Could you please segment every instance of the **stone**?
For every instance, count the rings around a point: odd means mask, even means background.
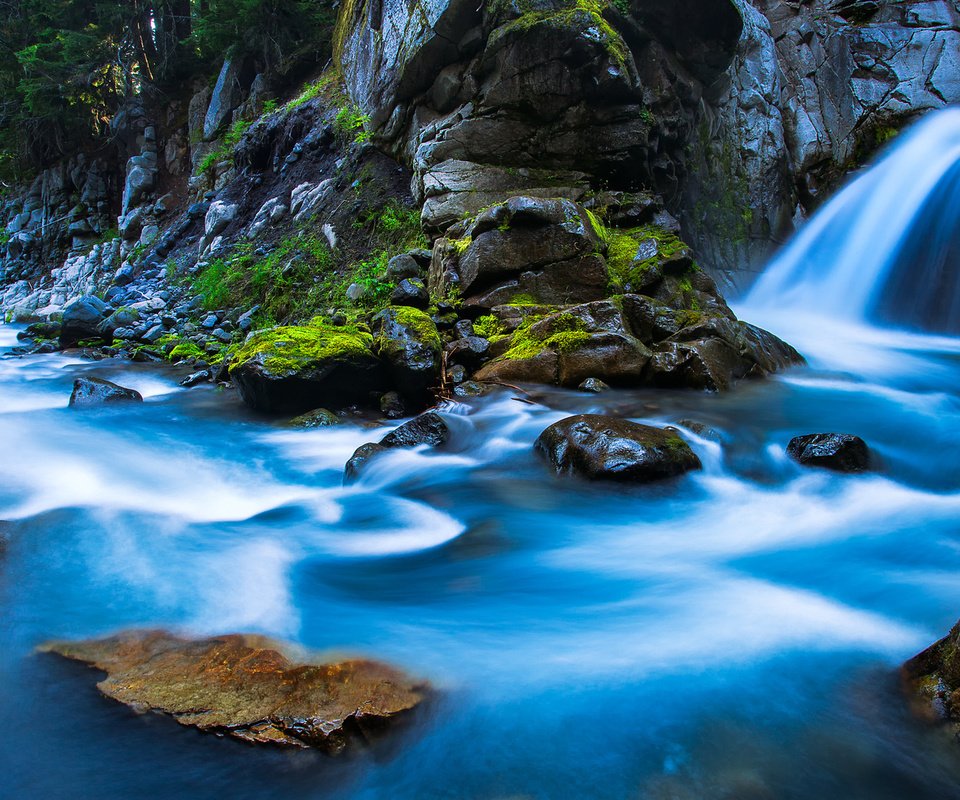
[[[397,306],[407,306],[423,310],[431,304],[429,294],[422,280],[418,278],[405,278],[395,288],[390,297],[390,304]]]
[[[380,399],[380,412],[388,419],[399,419],[407,415],[407,410],[402,398],[398,392],[391,391],[384,394]]]
[[[203,122],[203,139],[209,141],[217,137],[229,121],[231,113],[242,101],[244,92],[249,84],[245,79],[243,60],[238,58],[227,58],[223,64],[209,102]]]
[[[601,393],[609,390],[610,388],[606,383],[596,378],[591,377],[586,379],[577,387],[580,391],[588,393]]]
[[[405,400],[415,407],[422,408],[432,400],[435,387],[439,384],[441,357],[441,343],[435,324],[424,312],[408,307],[390,307],[379,313],[374,319],[372,325],[376,335],[376,349],[385,366],[391,383]]]
[[[287,655],[285,646],[263,636],[236,634],[188,640],[164,631],[127,631],[104,639],[75,642],[50,642],[40,649],[87,664],[107,674],[96,686],[103,694],[140,712],[147,710],[169,715],[179,724],[250,743],[319,749],[337,754],[356,740],[375,736],[387,726],[407,717],[430,696],[427,685],[377,661],[352,660],[329,663],[296,660]]]
[[[319,408],[293,418],[286,423],[286,427],[304,429],[310,429],[335,426],[343,424],[343,420],[331,411],[323,408]]]
[[[399,282],[405,279],[416,278],[420,276],[422,270],[421,266],[415,258],[409,253],[405,253],[392,257],[387,264],[387,275],[390,280]]]
[[[788,444],[787,453],[791,458],[805,466],[817,466],[840,472],[861,472],[870,469],[870,452],[864,440],[854,435],[835,433],[821,433],[794,437]]]
[[[70,347],[82,340],[99,337],[99,327],[108,315],[108,305],[94,295],[84,295],[68,303],[64,308],[61,324],[60,341],[61,347]]]
[[[143,402],[143,396],[135,390],[126,388],[106,380],[90,377],[92,378],[79,378],[74,381],[73,389],[68,406],[81,408],[99,406],[110,403],[125,402]]]
[[[369,334],[349,328],[310,326],[283,326],[251,335],[237,353],[230,369],[230,376],[235,383],[245,403],[256,410],[275,413],[302,413],[319,407],[341,409],[356,403],[369,404],[372,395],[381,395],[386,380],[382,363],[373,351],[373,340]]]
[[[348,484],[357,480],[368,463],[377,456],[394,448],[408,448],[423,445],[438,447],[445,444],[449,437],[449,430],[441,415],[433,411],[428,411],[401,425],[382,438],[379,443],[367,443],[358,448],[345,466],[344,483]]]
[[[534,445],[536,452],[546,460],[557,474],[573,474],[588,478],[643,483],[674,477],[701,467],[699,459],[682,438],[673,430],[656,428],[613,417],[590,414],[583,414],[564,419],[550,426],[539,436]]]
[[[912,710],[919,718],[930,723],[946,726],[956,737],[960,732],[960,672],[960,622],[957,622],[947,635],[904,663],[900,671],[901,686]]]
[[[199,370],[199,371],[192,373],[180,381],[178,385],[185,387],[192,387],[211,380],[212,376],[210,370]]]
[[[474,335],[469,335],[448,344],[445,349],[448,363],[462,365],[471,370],[475,370],[481,367],[490,357],[491,344],[488,339]]]

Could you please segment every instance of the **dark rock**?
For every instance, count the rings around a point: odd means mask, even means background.
[[[672,477],[700,467],[700,461],[683,439],[674,432],[639,424],[626,420],[599,415],[584,414],[567,418],[552,425],[539,436],[535,444],[535,450],[547,460],[558,474],[576,474],[592,479],[604,479],[642,483]]]
[[[320,408],[294,418],[290,420],[286,423],[286,427],[305,429],[310,429],[322,427],[329,427],[343,424],[343,420],[332,412],[326,409]]]
[[[143,396],[137,391],[123,387],[109,381],[97,378],[79,378],[74,381],[72,393],[69,402],[69,407],[89,407],[110,403],[130,401],[143,402]]]
[[[454,384],[460,384],[466,381],[469,373],[463,365],[455,364],[447,370],[446,375],[448,382]]]
[[[403,424],[388,434],[381,440],[380,444],[386,447],[412,447],[424,444],[436,447],[446,443],[449,435],[449,429],[441,416],[436,412],[428,411]]]
[[[463,398],[480,397],[490,393],[494,387],[489,385],[474,381],[467,381],[454,387],[454,396]]]
[[[608,385],[599,379],[590,377],[586,379],[577,387],[580,391],[592,393],[601,393],[610,389]]]
[[[384,446],[376,443],[367,443],[359,446],[345,466],[344,473],[344,484],[354,483],[360,476],[363,470],[370,461],[381,453],[388,452],[390,448]]]
[[[380,409],[382,414],[388,419],[399,419],[406,416],[406,408],[401,397],[397,392],[392,391],[384,394],[380,400]]]
[[[402,280],[390,295],[390,304],[398,306],[407,306],[419,309],[426,309],[430,303],[429,294],[422,280],[418,278],[408,278]]]
[[[18,340],[56,339],[60,336],[61,325],[57,322],[38,322],[28,325],[26,329],[17,334]]]
[[[854,435],[834,433],[821,433],[794,437],[788,444],[787,453],[793,459],[806,466],[817,466],[840,472],[861,472],[870,468],[870,452],[864,440]]]
[[[439,383],[441,357],[440,353],[441,343],[435,325],[428,316],[421,311],[407,307],[386,308],[374,318],[373,327],[377,331],[376,344],[377,351],[386,366],[388,376],[398,392],[414,407],[422,408],[432,400],[434,387]]]
[[[490,358],[490,343],[488,339],[479,336],[471,335],[457,340],[447,345],[445,349],[448,363],[462,365],[468,369],[475,370],[484,364]]]
[[[338,409],[357,403],[368,404],[372,394],[382,394],[385,378],[381,362],[372,352],[372,338],[367,334],[348,328],[308,326],[288,326],[268,330],[252,335],[239,350],[230,369],[230,375],[246,404],[260,411],[301,413],[319,407]]]
[[[355,738],[366,739],[400,718],[407,716],[427,697],[428,688],[388,666],[374,661],[356,660],[333,663],[298,663],[284,654],[284,646],[262,636],[237,634],[190,640],[162,631],[134,631],[103,639],[78,642],[51,642],[40,649],[89,664],[108,675],[96,685],[102,693],[139,711],[150,710],[171,715],[179,724],[253,743],[316,748],[335,753],[341,751]]]
[[[388,261],[387,266],[387,275],[390,280],[398,282],[407,279],[419,277],[422,271],[420,263],[409,253],[399,255],[395,256]]]
[[[179,382],[179,385],[185,387],[192,387],[201,383],[210,381],[212,376],[209,370],[201,370],[191,374]]]
[[[903,664],[900,672],[901,684],[915,714],[928,722],[946,724],[955,735],[960,735],[960,656],[960,622],[958,622],[946,636]]]
[[[474,326],[472,321],[467,319],[462,319],[457,321],[454,327],[455,335],[459,338],[464,338],[475,335]]]
[[[64,308],[60,336],[61,347],[70,347],[85,339],[99,338],[99,327],[110,312],[109,306],[97,297],[90,295],[85,295],[71,302]]]

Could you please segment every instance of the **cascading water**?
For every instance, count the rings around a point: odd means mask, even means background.
[[[859,325],[872,324],[930,332],[960,333],[960,108],[951,108],[928,116],[900,137],[881,162],[851,183],[829,202],[769,266],[742,303],[747,318],[761,316],[766,323],[778,315],[801,314]]]

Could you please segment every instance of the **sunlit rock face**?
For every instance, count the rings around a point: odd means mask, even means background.
[[[393,668],[373,661],[355,660],[332,663],[299,663],[286,657],[280,644],[259,635],[230,635],[194,640],[181,638],[164,631],[130,631],[105,639],[74,642],[52,642],[41,649],[86,663],[108,674],[97,686],[102,693],[139,711],[150,710],[168,714],[183,725],[253,743],[319,748],[331,752],[341,751],[356,737],[365,738],[412,712],[426,697],[429,690]]]

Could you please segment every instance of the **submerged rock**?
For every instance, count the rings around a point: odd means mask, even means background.
[[[960,622],[958,622],[946,636],[903,664],[900,674],[903,688],[915,713],[926,721],[948,723],[955,734],[960,735],[960,668]]]
[[[379,443],[367,443],[358,448],[345,466],[344,483],[350,483],[356,480],[368,462],[376,456],[393,448],[410,448],[422,445],[437,447],[446,443],[449,437],[449,429],[441,416],[436,412],[428,411],[401,425],[382,438]]]
[[[834,433],[821,433],[795,437],[788,443],[787,452],[790,457],[806,466],[817,466],[840,472],[859,472],[867,470],[870,465],[870,452],[864,440],[854,435]]]
[[[109,381],[97,378],[79,378],[74,381],[72,393],[69,402],[69,407],[89,407],[118,402],[143,402],[143,396],[135,390],[123,387]]]
[[[535,450],[546,459],[558,474],[576,474],[592,479],[603,479],[643,483],[671,477],[702,467],[699,459],[682,438],[673,431],[643,425],[622,419],[600,415],[584,414],[564,419],[548,427],[535,442]]]
[[[149,710],[171,715],[179,724],[248,742],[318,748],[335,754],[355,739],[365,739],[380,732],[386,726],[406,716],[425,700],[430,689],[386,664],[365,660],[351,660],[334,663],[299,663],[286,657],[280,644],[261,636],[236,634],[192,640],[158,631],[127,631],[109,638],[76,642],[51,642],[40,649],[84,662],[108,674],[97,686],[103,694],[140,711]]]

